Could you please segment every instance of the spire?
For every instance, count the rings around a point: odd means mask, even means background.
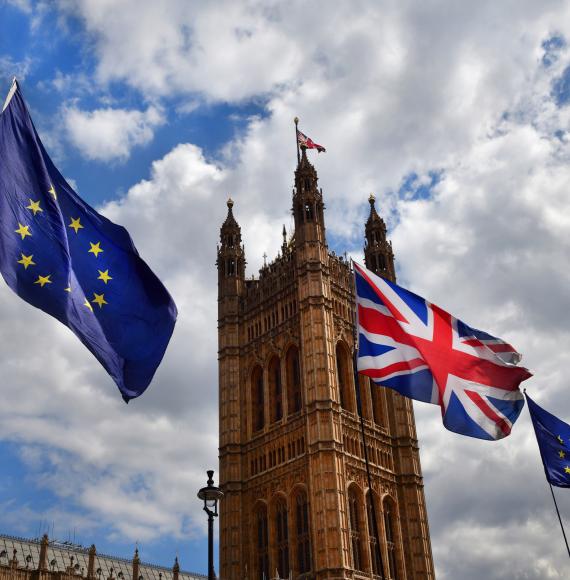
[[[222,227],[225,228],[235,228],[233,227],[240,228],[233,214],[233,210],[234,202],[230,196],[226,202],[228,209],[228,213],[225,221]]]
[[[132,562],[132,576],[133,580],[138,580],[139,576],[140,561],[139,557],[138,546],[136,546],[133,559]]]
[[[42,571],[47,570],[47,551],[49,543],[49,539],[47,534],[44,534],[41,541],[40,546],[40,552],[38,566],[38,570]]]
[[[179,578],[180,567],[179,565],[178,556],[176,556],[175,559],[175,561],[172,569],[173,575],[172,579],[174,580],[178,580]]]
[[[233,213],[234,203],[230,196],[227,201],[228,214],[220,230],[220,242],[217,253],[217,262],[219,277],[220,291],[226,292],[235,293],[240,291],[240,283],[236,287],[236,282],[245,280],[245,255],[244,248],[242,244],[241,229]]]
[[[375,273],[394,282],[395,278],[394,259],[391,242],[387,240],[386,234],[387,230],[385,223],[381,216],[377,213],[375,205],[376,197],[371,193],[368,200],[370,205],[370,213],[365,226],[365,245],[364,250],[366,267]]]
[[[314,166],[308,159],[306,147],[301,146],[301,155],[295,173],[295,186],[293,194],[293,210],[295,225],[295,240],[297,248],[307,242],[319,242],[326,246],[324,216],[324,206],[322,190],[318,188],[318,176]]]

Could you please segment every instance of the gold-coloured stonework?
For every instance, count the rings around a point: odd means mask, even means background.
[[[435,579],[412,402],[389,390],[370,386],[368,379],[361,379],[362,405],[373,490],[368,489],[352,367],[353,337],[355,320],[353,278],[348,260],[329,251],[325,238],[324,203],[316,172],[303,150],[295,175],[293,198],[294,236],[287,242],[285,231],[283,245],[277,259],[264,265],[258,278],[246,277],[241,230],[233,214],[233,203],[228,203],[228,215],[222,227],[217,257],[219,280],[218,318],[219,342],[220,483],[225,494],[220,509],[220,580],[268,580],[274,577],[312,579],[381,578],[381,565],[386,579],[431,580]],[[365,259],[368,268],[389,279],[395,280],[394,259],[391,243],[386,238],[386,225],[375,209],[375,197],[370,196],[370,213],[365,229]],[[371,521],[371,500],[376,508],[380,540],[379,547]]]

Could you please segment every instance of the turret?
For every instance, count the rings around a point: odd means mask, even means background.
[[[237,295],[241,293],[245,277],[245,254],[241,236],[241,229],[233,214],[233,201],[230,197],[227,202],[228,212],[226,219],[223,224],[220,231],[220,242],[217,253],[217,261],[219,285],[219,297]]]
[[[387,240],[386,234],[387,230],[384,220],[378,214],[375,207],[375,197],[372,193],[369,198],[370,208],[370,213],[365,226],[365,245],[364,250],[366,267],[378,275],[395,282],[394,256],[391,242]]]
[[[305,147],[301,146],[301,156],[295,174],[295,186],[293,194],[293,211],[295,226],[295,238],[296,246],[299,247],[306,243],[317,242],[326,246],[324,216],[324,205],[322,191],[318,187],[318,177],[315,168],[308,160]]]

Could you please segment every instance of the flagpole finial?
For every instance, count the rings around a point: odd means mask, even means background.
[[[299,121],[299,119],[296,115],[294,118],[294,121],[295,125],[298,125]]]

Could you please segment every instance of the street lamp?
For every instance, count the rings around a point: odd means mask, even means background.
[[[218,517],[218,501],[222,498],[224,494],[219,488],[214,486],[213,476],[214,470],[207,470],[208,477],[207,486],[200,489],[198,493],[198,498],[204,501],[204,505],[203,509],[208,515],[208,580],[216,580],[214,567],[213,546],[213,525],[214,517]]]

